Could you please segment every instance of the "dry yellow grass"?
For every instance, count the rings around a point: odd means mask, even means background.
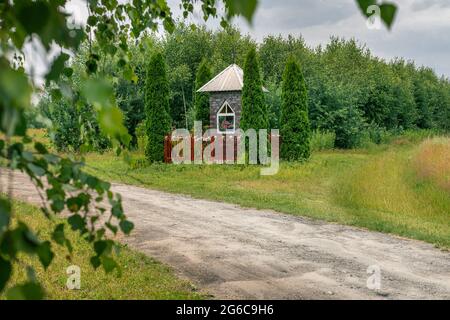
[[[355,168],[351,174],[344,174],[335,186],[335,199],[338,205],[345,207],[353,211],[356,224],[380,231],[397,234],[431,242],[443,247],[450,247],[450,198],[448,194],[437,182],[441,183],[445,181],[442,173],[444,165],[441,151],[429,152],[426,147],[421,145],[415,148],[396,146],[387,151],[373,157],[358,168]],[[430,172],[429,178],[418,178],[416,170],[417,158],[425,151],[422,161],[427,163],[429,168],[426,172]],[[425,168],[425,164],[420,164],[419,168]],[[441,150],[438,145],[435,150]]]
[[[417,175],[421,179],[431,181],[440,187],[450,192],[450,138],[435,138],[433,139],[429,139],[423,142],[414,158],[414,165]]]

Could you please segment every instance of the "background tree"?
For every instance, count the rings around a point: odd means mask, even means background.
[[[310,146],[311,130],[308,115],[308,104],[307,91],[304,78],[299,63],[291,56],[286,65],[283,77],[281,113],[280,125],[281,123],[280,132],[282,141],[281,146],[281,158],[290,161],[304,161],[310,157]]]
[[[211,72],[209,67],[209,63],[205,58],[199,66],[196,76],[195,89],[194,111],[195,113],[195,121],[202,121],[203,127],[209,127],[210,123],[210,109],[209,94],[207,93],[196,92],[209,81],[211,80]]]
[[[168,74],[170,93],[169,108],[171,117],[175,127],[180,128],[189,128],[188,121],[188,112],[192,105],[192,77],[190,69],[186,64],[182,64],[170,70]]]
[[[155,53],[150,59],[147,72],[145,92],[145,103],[147,139],[146,155],[147,159],[153,162],[162,162],[164,159],[164,137],[170,133],[172,126],[169,107],[169,98],[170,94],[166,71],[165,62],[162,53]]]
[[[264,96],[260,72],[255,48],[249,49],[244,66],[244,83],[242,93],[242,113],[240,126],[243,130],[254,129],[257,131],[261,129],[268,129],[268,114]]]
[[[217,74],[231,64],[236,64],[241,66],[244,66],[247,55],[250,47],[256,47],[255,41],[248,35],[242,35],[241,31],[234,26],[228,26],[224,29],[218,31],[213,34],[211,43],[213,50],[212,58],[205,56],[213,62],[212,67],[213,74]]]
[[[124,124],[127,129],[130,136],[131,136],[130,147],[135,149],[137,146],[137,138],[136,129],[138,125],[142,122],[145,117],[144,108],[144,103],[139,85],[133,82],[125,81],[121,78],[115,88],[118,104],[124,115]]]

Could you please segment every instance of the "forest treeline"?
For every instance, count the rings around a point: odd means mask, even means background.
[[[245,57],[250,48],[256,48],[264,86],[270,91],[265,96],[271,128],[280,128],[280,112],[282,92],[282,77],[288,58],[293,57],[300,63],[308,92],[309,119],[313,130],[333,132],[335,136],[335,148],[351,148],[359,146],[363,138],[368,136],[374,143],[379,143],[386,132],[420,129],[450,130],[450,83],[448,78],[440,77],[430,68],[415,65],[413,61],[398,58],[391,61],[386,61],[373,55],[368,48],[352,39],[348,40],[332,37],[327,45],[313,48],[307,45],[302,37],[286,36],[268,36],[260,43],[234,28],[223,30],[211,31],[203,27],[194,28],[180,24],[172,34],[166,34],[162,37],[147,35],[137,43],[129,44],[129,55],[113,61],[98,56],[98,71],[101,76],[111,78],[115,85],[115,95],[125,117],[125,124],[136,145],[137,128],[145,120],[144,105],[144,89],[146,81],[146,67],[152,54],[156,52],[162,53],[166,62],[169,85],[170,114],[175,128],[192,127],[194,119],[194,107],[197,68],[205,59],[213,76],[234,62],[243,67]],[[38,111],[54,123],[51,134],[57,149],[77,151],[84,146],[100,150],[109,147],[108,139],[101,136],[91,106],[81,99],[75,99],[67,92],[62,94],[48,86],[39,103]],[[74,73],[67,79],[75,86],[81,86],[81,74],[85,71],[91,48],[86,44],[81,53],[72,59],[70,70]],[[134,72],[119,72],[118,66],[129,61],[134,68]],[[29,116],[34,119],[35,113]]]

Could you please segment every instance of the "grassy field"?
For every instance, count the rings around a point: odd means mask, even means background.
[[[121,276],[116,272],[107,275],[101,268],[94,270],[90,265],[89,260],[93,253],[88,243],[73,232],[68,232],[68,236],[72,243],[74,250],[72,258],[68,260],[66,250],[61,247],[52,247],[56,255],[49,269],[45,272],[38,261],[29,257],[24,257],[24,261],[36,268],[38,278],[45,288],[47,299],[99,299],[103,300],[118,299],[168,300],[179,299],[201,299],[206,297],[197,292],[189,282],[176,278],[171,269],[142,254],[136,252],[124,246],[116,258],[121,268]],[[53,223],[45,218],[37,208],[17,201],[15,207],[16,218],[27,223],[34,230],[39,230],[39,239],[44,240],[49,238]],[[81,268],[81,290],[67,290],[66,285],[67,278],[66,269],[73,264]],[[13,283],[20,283],[26,279],[25,265],[14,265]]]
[[[87,170],[107,180],[142,186],[166,191],[186,194],[199,198],[218,200],[261,209],[271,209],[290,214],[304,216],[356,226],[426,241],[443,248],[450,248],[450,193],[448,189],[449,162],[441,157],[450,150],[450,140],[446,138],[427,140],[423,134],[413,134],[394,139],[391,143],[359,150],[345,151],[332,150],[315,152],[308,163],[282,163],[279,174],[269,177],[260,176],[258,167],[250,166],[179,166],[158,164],[147,165],[140,154],[135,154],[133,163],[131,167],[111,154],[89,154],[86,158],[88,166]],[[423,169],[426,164],[431,169],[424,173]],[[442,150],[430,152],[429,148]]]

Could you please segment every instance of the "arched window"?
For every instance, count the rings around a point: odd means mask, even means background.
[[[233,109],[232,109],[227,101],[225,101],[221,108],[219,110],[217,114],[217,129],[219,133],[230,134],[234,134],[235,130],[235,113]]]

